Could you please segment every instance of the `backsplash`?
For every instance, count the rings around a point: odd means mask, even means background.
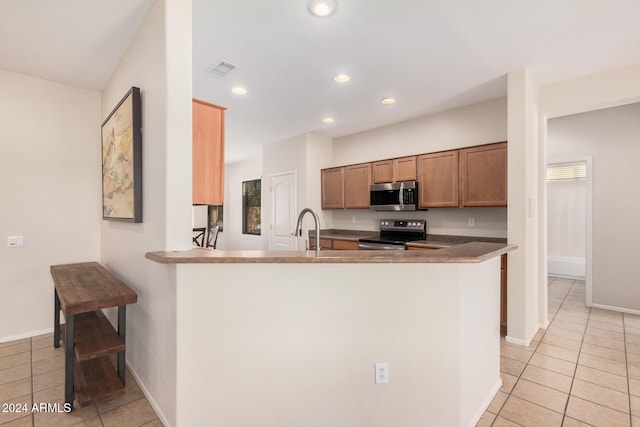
[[[381,212],[357,209],[339,210],[333,210],[333,222],[329,228],[359,230],[378,230],[378,221],[383,218],[404,219],[425,219],[427,223],[427,234],[493,237],[502,238],[507,238],[507,208],[437,208],[439,209],[422,210],[407,212]],[[469,226],[469,218],[473,218],[474,226]]]

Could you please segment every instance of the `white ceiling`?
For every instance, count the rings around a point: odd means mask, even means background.
[[[542,85],[640,62],[640,0],[338,0],[338,13],[328,18],[316,18],[307,12],[308,0],[193,0],[193,96],[227,107],[226,144],[227,163],[259,153],[259,145],[312,131],[332,138],[463,105],[506,95],[506,73],[527,66]],[[64,83],[100,90],[105,84],[153,0],[0,0],[0,68]],[[208,75],[205,70],[222,58],[240,66],[224,78]],[[341,86],[332,80],[335,73],[350,73],[352,80]],[[249,93],[242,97],[229,92],[236,85],[245,87]],[[395,105],[383,106],[378,102],[387,95],[398,99]],[[320,120],[331,115],[336,123],[326,125]]]
[[[103,88],[145,16],[153,0],[0,0],[0,69],[11,71],[62,83],[98,90]]]

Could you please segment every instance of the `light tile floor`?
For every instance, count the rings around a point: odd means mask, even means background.
[[[632,315],[586,307],[584,303],[584,282],[549,278],[548,303],[550,326],[546,331],[540,330],[529,348],[506,343],[503,339],[501,346],[501,374],[503,386],[477,425],[498,427],[507,426],[640,426],[640,316]]]
[[[108,427],[162,427],[160,421],[130,373],[127,371],[127,381],[124,394],[112,399],[106,399],[85,407],[74,409],[70,414],[41,411],[32,412],[33,405],[62,403],[64,399],[64,351],[62,347],[54,350],[52,334],[4,343],[0,344],[0,426],[5,427],[48,426],[63,427],[67,426]]]

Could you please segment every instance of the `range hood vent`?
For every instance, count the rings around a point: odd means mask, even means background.
[[[215,76],[220,77],[224,77],[230,72],[237,68],[237,65],[225,60],[220,60],[218,63],[208,68],[207,72]]]

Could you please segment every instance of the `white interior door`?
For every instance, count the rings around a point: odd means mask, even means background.
[[[297,250],[297,238],[292,234],[296,226],[296,211],[297,177],[295,172],[291,172],[283,174],[271,175],[270,183],[271,219],[269,229],[269,248],[272,250]]]

